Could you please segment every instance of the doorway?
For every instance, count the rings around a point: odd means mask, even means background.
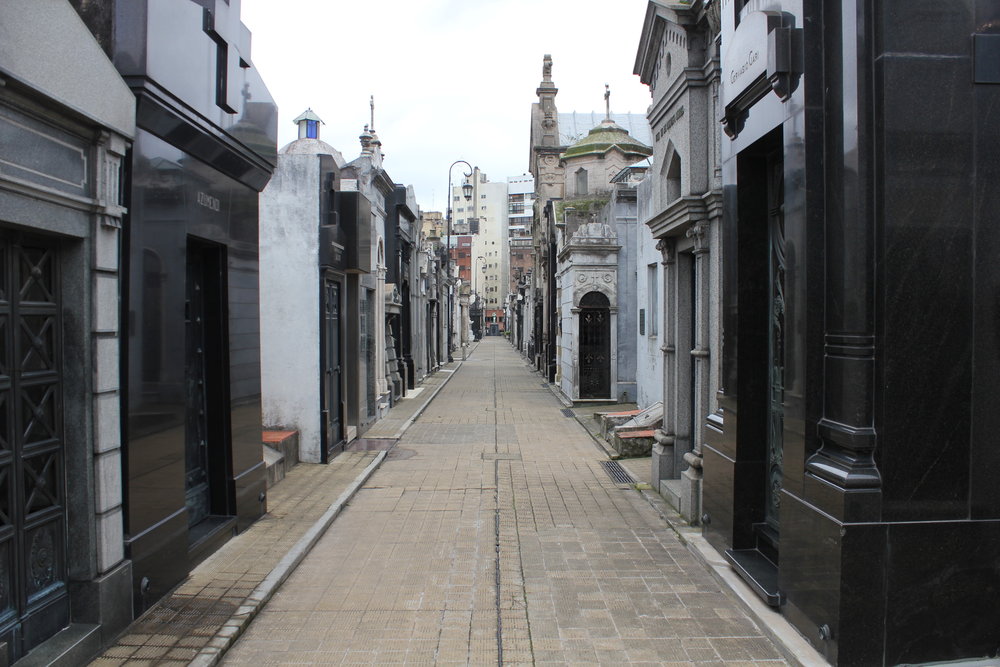
[[[65,480],[63,426],[62,327],[58,245],[52,240],[20,234],[0,234],[0,417],[0,498],[4,499],[0,508],[0,641],[8,642],[10,659],[15,660],[69,624],[69,601],[67,596]]]
[[[189,237],[187,247],[185,315],[185,374],[186,396],[185,437],[185,504],[188,512],[189,540],[193,544],[206,535],[217,522],[208,519],[229,514],[227,487],[228,437],[228,395],[225,257],[225,247]]]
[[[607,296],[599,292],[589,292],[583,296],[580,303],[579,326],[579,371],[580,375],[579,388],[581,399],[609,398],[611,394],[611,348],[610,303]]]
[[[741,486],[746,490],[744,515],[734,528],[734,548],[725,553],[736,569],[770,605],[779,606],[784,600],[777,583],[780,544],[783,467],[785,290],[784,173],[782,131],[779,127],[740,153],[737,164],[738,236],[737,259],[739,279],[738,312],[737,394],[740,398],[737,431],[737,458],[744,463]]]
[[[321,324],[321,356],[322,378],[321,394],[322,414],[322,441],[321,461],[326,464],[344,447],[344,434],[342,414],[343,384],[343,361],[341,327],[342,297],[342,283],[329,276],[323,279],[323,320]]]

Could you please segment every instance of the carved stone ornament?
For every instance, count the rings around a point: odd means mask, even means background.
[[[694,250],[695,253],[706,252],[708,249],[708,224],[704,222],[699,222],[688,229],[686,233],[687,237],[693,240]]]
[[[661,254],[663,264],[672,264],[674,261],[674,246],[673,242],[667,239],[661,239],[656,243],[656,248]]]

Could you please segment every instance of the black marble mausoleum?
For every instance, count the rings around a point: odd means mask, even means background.
[[[704,533],[754,588],[776,607],[835,665],[881,665],[996,656],[1000,647],[1000,483],[1000,412],[994,404],[1000,393],[1000,226],[1000,5],[994,0],[722,0],[724,220],[724,355],[720,414],[710,416],[704,456]]]

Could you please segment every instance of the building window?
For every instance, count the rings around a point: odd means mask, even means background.
[[[679,154],[675,151],[671,157],[665,177],[666,191],[666,201],[671,202],[677,199],[681,196],[681,160]]]
[[[313,139],[317,138],[318,132],[318,121],[312,120],[306,120],[306,136]]]
[[[579,196],[586,195],[588,191],[588,181],[586,169],[581,167],[575,174],[576,188],[576,195]]]
[[[649,302],[648,303],[648,328],[650,336],[657,336],[658,330],[657,314],[658,310],[657,306],[659,298],[658,292],[657,267],[657,263],[650,263],[647,268],[647,290]]]

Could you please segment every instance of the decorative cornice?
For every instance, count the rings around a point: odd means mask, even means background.
[[[645,223],[650,229],[655,239],[673,236],[679,236],[684,233],[688,227],[707,218],[708,211],[702,196],[686,196],[678,199],[668,207],[652,217]]]

